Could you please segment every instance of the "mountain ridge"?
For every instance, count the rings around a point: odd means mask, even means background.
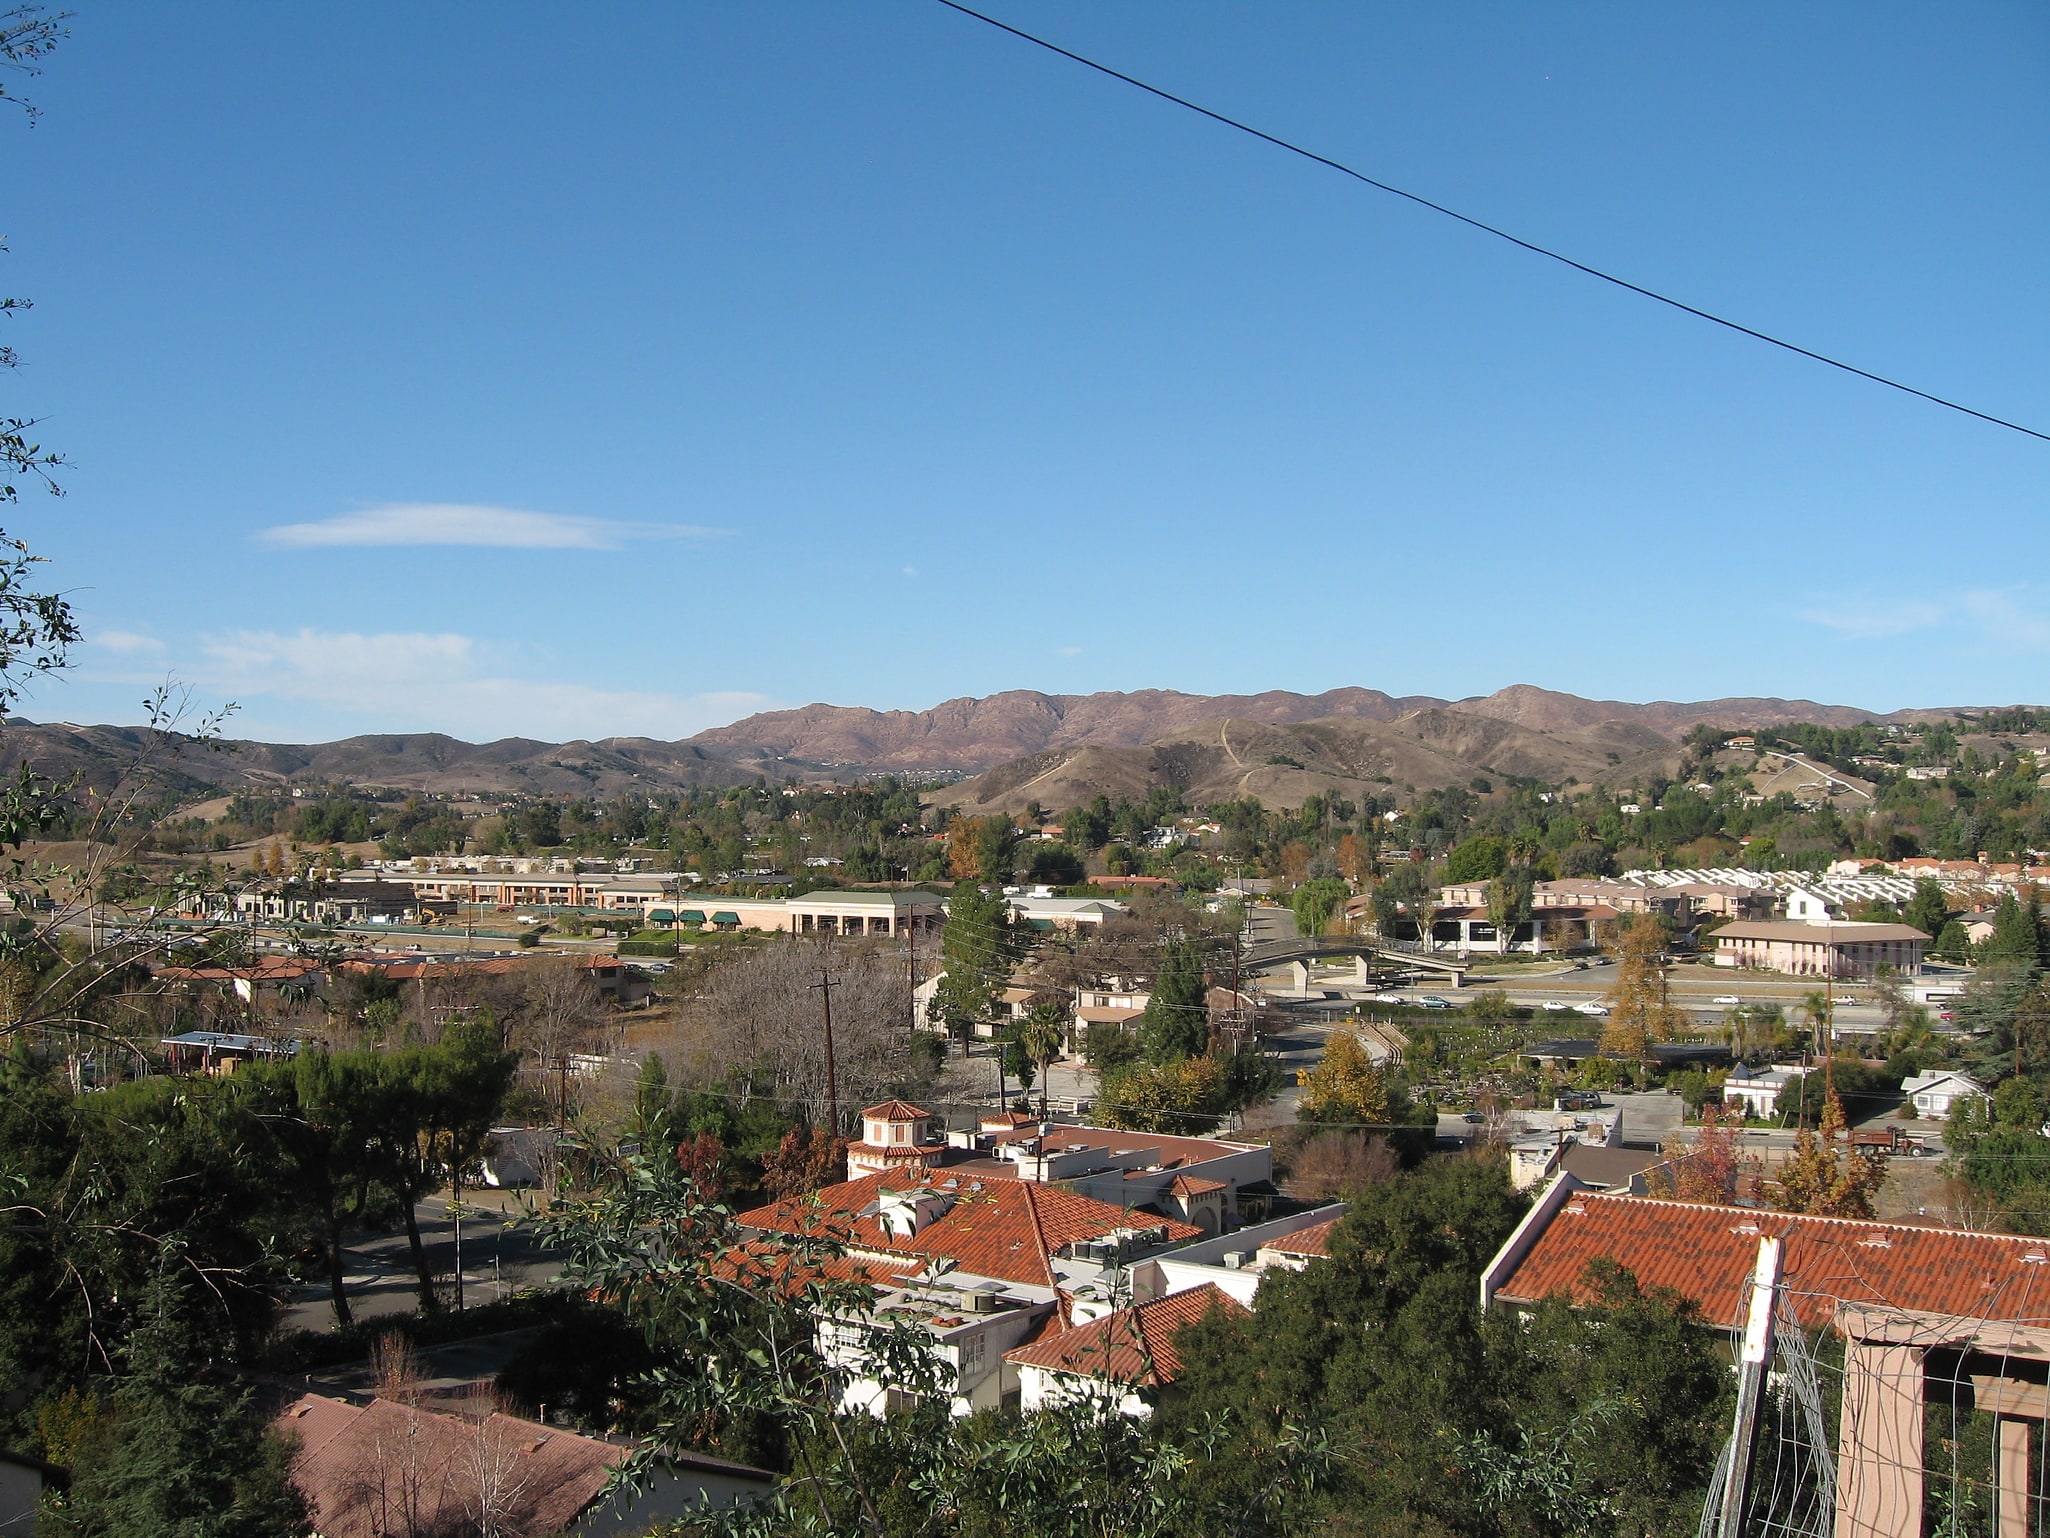
[[[1324,753],[1428,755],[1462,738],[1445,757],[1467,765],[1509,755],[1481,734],[1468,742],[1460,721],[1490,721],[1537,737],[1575,737],[1617,725],[1673,742],[1698,722],[1730,728],[1944,719],[1969,706],[1883,712],[1772,697],[1638,703],[1590,699],[1522,684],[1457,701],[1350,686],[1311,694],[1276,689],[1257,694],[1197,695],[1175,690],[1105,691],[1073,696],[1020,689],[951,699],[920,712],[817,704],[759,714],[673,742],[630,736],[555,743],[514,736],[475,744],[441,733],[371,733],[310,745],[237,740],[214,749],[186,746],[162,768],[166,789],[194,794],[259,785],[338,783],[436,792],[478,790],[559,796],[673,791],[789,777],[816,782],[857,773],[981,775],[1043,755],[1171,749],[1194,765],[1221,722],[1266,732],[1315,726],[1303,748],[1335,774],[1352,772]],[[56,778],[75,773],[103,789],[152,738],[145,728],[15,720],[0,735],[0,772],[26,761]],[[1584,746],[1570,742],[1542,752],[1519,736],[1520,762],[1585,764]],[[1652,746],[1635,736],[1605,749],[1627,758]],[[1344,731],[1344,723],[1397,727],[1399,732]],[[1116,777],[1130,774],[1133,763],[1119,760]],[[1266,756],[1298,757],[1282,745]]]

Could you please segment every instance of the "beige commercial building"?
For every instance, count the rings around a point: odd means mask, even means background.
[[[1789,921],[1735,921],[1713,931],[1717,966],[1750,968],[1800,976],[1871,979],[1883,966],[1902,976],[1920,973],[1929,936],[1909,925],[1881,923],[1808,923]]]

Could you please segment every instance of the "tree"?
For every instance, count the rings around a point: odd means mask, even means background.
[[[1137,1064],[1105,1078],[1100,1085],[1092,1113],[1106,1125],[1139,1132],[1191,1136],[1214,1130],[1226,1112],[1226,1082],[1223,1067],[1217,1060],[1205,1057],[1191,1057],[1167,1062]]]
[[[1073,850],[1064,844],[1050,844],[1040,843],[1034,848],[1028,872],[1031,882],[1056,886],[1072,886],[1082,884],[1086,879],[1086,871],[1082,861]]]
[[[1336,1030],[1329,1035],[1324,1056],[1315,1066],[1297,1072],[1302,1092],[1299,1119],[1309,1123],[1386,1124],[1391,1120],[1390,1089],[1385,1076],[1354,1032]]]
[[[976,860],[978,872],[983,879],[1004,885],[1013,879],[1017,835],[1007,814],[998,814],[982,819],[976,831]]]
[[[935,1008],[950,1032],[962,1038],[964,1046],[975,1025],[988,1019],[998,994],[1007,980],[1017,953],[1011,930],[1011,908],[1000,892],[986,891],[971,881],[957,882],[949,899],[947,919],[941,938],[943,974],[936,987]]]
[[[1042,1086],[1042,1113],[1046,1108],[1046,1076],[1051,1064],[1059,1058],[1066,1028],[1066,1019],[1060,1007],[1049,1001],[1043,1001],[1032,1006],[1020,1027],[1019,1044],[1026,1057],[1038,1070]]]
[[[1201,951],[1186,939],[1167,944],[1140,1027],[1141,1045],[1148,1059],[1158,1066],[1204,1054],[1209,1044],[1207,995]]]
[[[1949,915],[1949,905],[1942,888],[1935,880],[1926,877],[1918,880],[1902,914],[1902,921],[1922,931],[1933,939],[1941,935]]]
[[[1377,923],[1384,938],[1393,939],[1389,926],[1396,908],[1406,912],[1417,927],[1419,940],[1428,941],[1436,903],[1436,893],[1424,866],[1411,862],[1399,865],[1376,890]]]
[[[1299,934],[1307,938],[1313,938],[1326,933],[1334,914],[1340,910],[1349,894],[1345,881],[1334,878],[1322,878],[1306,882],[1291,895],[1290,901]]]
[[[1975,959],[1985,963],[2033,968],[2043,965],[2044,939],[2036,897],[2032,887],[2025,901],[2012,892],[2004,894],[1995,908],[1992,934],[1976,950]]]
[[[1872,1199],[1885,1178],[1884,1164],[1877,1158],[1847,1147],[1840,1155],[1836,1143],[1847,1139],[1846,1122],[1840,1098],[1832,1091],[1826,1095],[1818,1131],[1803,1127],[1797,1134],[1794,1152],[1780,1168],[1778,1180],[1765,1187],[1766,1200],[1777,1210],[1821,1216],[1866,1219],[1873,1215]]]
[[[1649,1042],[1669,1040],[1683,1025],[1685,1020],[1669,1000],[1663,961],[1665,930],[1657,920],[1641,916],[1623,931],[1617,946],[1618,974],[1606,997],[1611,1013],[1604,1025],[1602,1038],[1603,1051],[1632,1057],[1641,1056]]]
[[[1502,840],[1486,835],[1477,835],[1454,848],[1448,858],[1446,877],[1448,883],[1468,883],[1488,880],[1501,874],[1507,864],[1507,852]]]
[[[1756,1171],[1757,1161],[1745,1155],[1740,1144],[1744,1119],[1740,1111],[1709,1103],[1702,1108],[1699,1133],[1691,1144],[1677,1131],[1662,1148],[1667,1162],[1654,1168],[1648,1181],[1653,1197],[1693,1204],[1729,1205],[1735,1203],[1741,1179]]]
[[[143,1302],[144,1321],[128,1342],[129,1373],[114,1392],[111,1423],[87,1457],[77,1459],[70,1491],[46,1509],[43,1531],[65,1538],[286,1538],[311,1531],[302,1500],[291,1481],[289,1451],[267,1425],[251,1390],[232,1387],[219,1362],[229,1346],[186,1258],[168,1246]]]
[[[1490,922],[1497,929],[1505,955],[1514,939],[1517,928],[1530,920],[1533,909],[1534,880],[1528,865],[1514,865],[1506,868],[1489,882],[1487,889],[1487,910]]]

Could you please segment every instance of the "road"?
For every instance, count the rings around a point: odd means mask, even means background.
[[[463,1253],[466,1303],[480,1303],[552,1282],[560,1272],[559,1256],[540,1250],[529,1231],[512,1224],[522,1209],[515,1193],[486,1191],[464,1194]],[[402,1230],[391,1234],[362,1233],[349,1236],[344,1245],[345,1288],[356,1319],[408,1313],[419,1306],[418,1285],[406,1236]],[[446,1195],[431,1195],[419,1205],[419,1223],[430,1268],[446,1285],[453,1285],[455,1236]],[[293,1288],[281,1321],[285,1328],[325,1330],[335,1322],[328,1286],[322,1281]]]

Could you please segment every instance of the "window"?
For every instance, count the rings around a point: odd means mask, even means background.
[[[986,1358],[986,1337],[982,1332],[963,1340],[960,1346],[960,1376],[963,1381],[980,1375],[984,1369]]]

